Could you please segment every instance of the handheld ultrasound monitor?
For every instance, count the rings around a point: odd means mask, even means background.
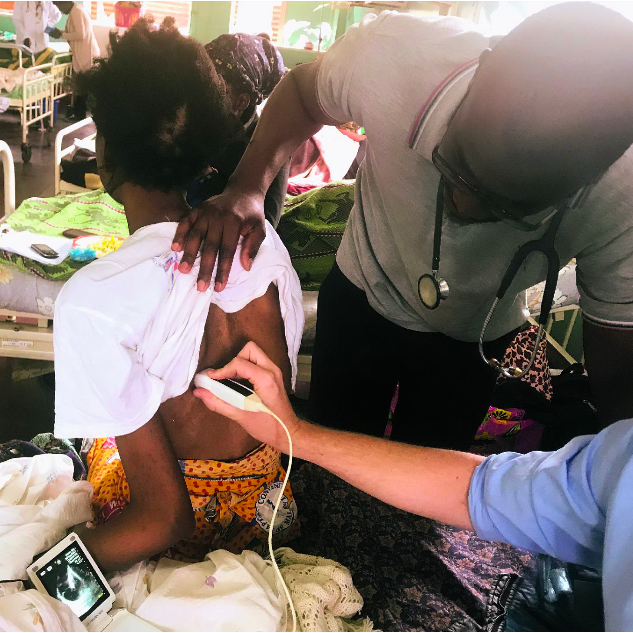
[[[39,558],[27,570],[28,576],[37,590],[54,598],[67,605],[89,631],[103,631],[148,632],[161,630],[123,608],[112,609],[115,599],[115,595],[103,574],[77,534],[71,532],[68,536]]]
[[[93,559],[79,538],[75,533],[71,533],[28,568],[27,572],[36,589],[66,604],[77,616],[87,628],[94,630],[102,630],[101,628],[91,629],[102,619],[109,620],[108,612],[112,607],[115,598],[114,593]]]

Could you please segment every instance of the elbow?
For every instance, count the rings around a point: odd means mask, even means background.
[[[176,504],[172,505],[167,503],[159,510],[155,508],[138,512],[142,517],[143,531],[145,535],[144,539],[145,543],[144,547],[146,555],[154,555],[160,553],[184,539],[190,537],[195,528],[195,518],[191,505]]]
[[[195,517],[191,505],[187,505],[189,506],[181,512],[173,522],[172,526],[174,542],[177,542],[183,539],[189,538],[194,532],[196,525]]]
[[[168,511],[163,511],[155,517],[155,525],[161,525],[161,529],[157,530],[160,536],[161,544],[160,550],[164,550],[178,542],[191,536],[196,526],[193,510],[190,503],[173,505]]]
[[[307,121],[318,131],[323,125],[332,124],[328,117],[326,117],[322,110],[318,100],[316,89],[316,79],[318,66],[313,69],[313,64],[303,64],[293,69],[282,82],[286,81],[292,86],[291,90],[295,93],[297,99],[301,106]]]

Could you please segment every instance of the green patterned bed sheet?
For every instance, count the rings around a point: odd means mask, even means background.
[[[32,198],[25,201],[18,208],[5,222],[16,230],[29,230],[40,235],[59,236],[68,228],[81,229],[97,234],[105,234],[125,237],[129,235],[123,207],[111,198],[103,189],[91,192],[52,198]],[[70,278],[72,274],[85,265],[85,262],[75,262],[67,258],[60,264],[54,266],[41,264],[23,256],[0,250],[0,263],[9,263],[24,271],[29,272],[46,279],[64,281]]]
[[[347,181],[342,183],[333,183],[307,192],[294,197],[288,195],[277,231],[282,241],[288,250],[294,267],[297,272],[304,291],[319,290],[320,286],[334,264],[337,252],[354,203],[354,182]]]
[[[278,233],[288,250],[294,267],[298,274],[303,290],[318,290],[334,263],[336,255],[354,200],[354,185],[349,183],[332,183],[296,196],[288,196],[278,228]],[[128,230],[123,208],[102,189],[92,192],[53,198],[32,198],[23,202],[6,222],[15,230],[28,230],[41,235],[59,236],[68,228],[82,229],[98,234],[109,234],[122,237],[128,237]],[[8,263],[46,279],[65,281],[87,263],[73,261],[68,258],[56,266],[44,265],[27,258],[0,250],[0,263]]]

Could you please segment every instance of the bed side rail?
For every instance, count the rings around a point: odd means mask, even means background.
[[[4,201],[3,216],[0,216],[0,221],[8,218],[15,210],[15,174],[14,163],[11,151],[8,145],[5,141],[0,141],[0,155],[3,167],[4,187]]]
[[[62,149],[63,139],[70,134],[82,128],[87,125],[92,123],[92,118],[88,117],[69,126],[63,129],[56,135],[55,142],[55,163],[54,167],[55,171],[55,195],[60,195],[61,165],[61,160],[72,152],[75,146],[71,145],[64,149]]]
[[[55,55],[53,59],[53,66],[52,70],[53,80],[53,99],[57,100],[72,93],[71,84],[71,79],[73,75],[72,56],[72,52],[63,52]]]

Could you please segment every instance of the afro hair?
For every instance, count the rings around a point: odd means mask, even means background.
[[[224,82],[217,73],[203,46],[192,39],[181,35],[171,20],[166,20],[158,30],[148,21],[140,19],[124,36],[111,38],[110,57],[98,60],[92,70],[76,75],[77,92],[88,96],[98,134],[103,138],[105,147],[104,166],[118,178],[145,188],[164,191],[183,190],[239,135],[238,126],[231,112]]]

